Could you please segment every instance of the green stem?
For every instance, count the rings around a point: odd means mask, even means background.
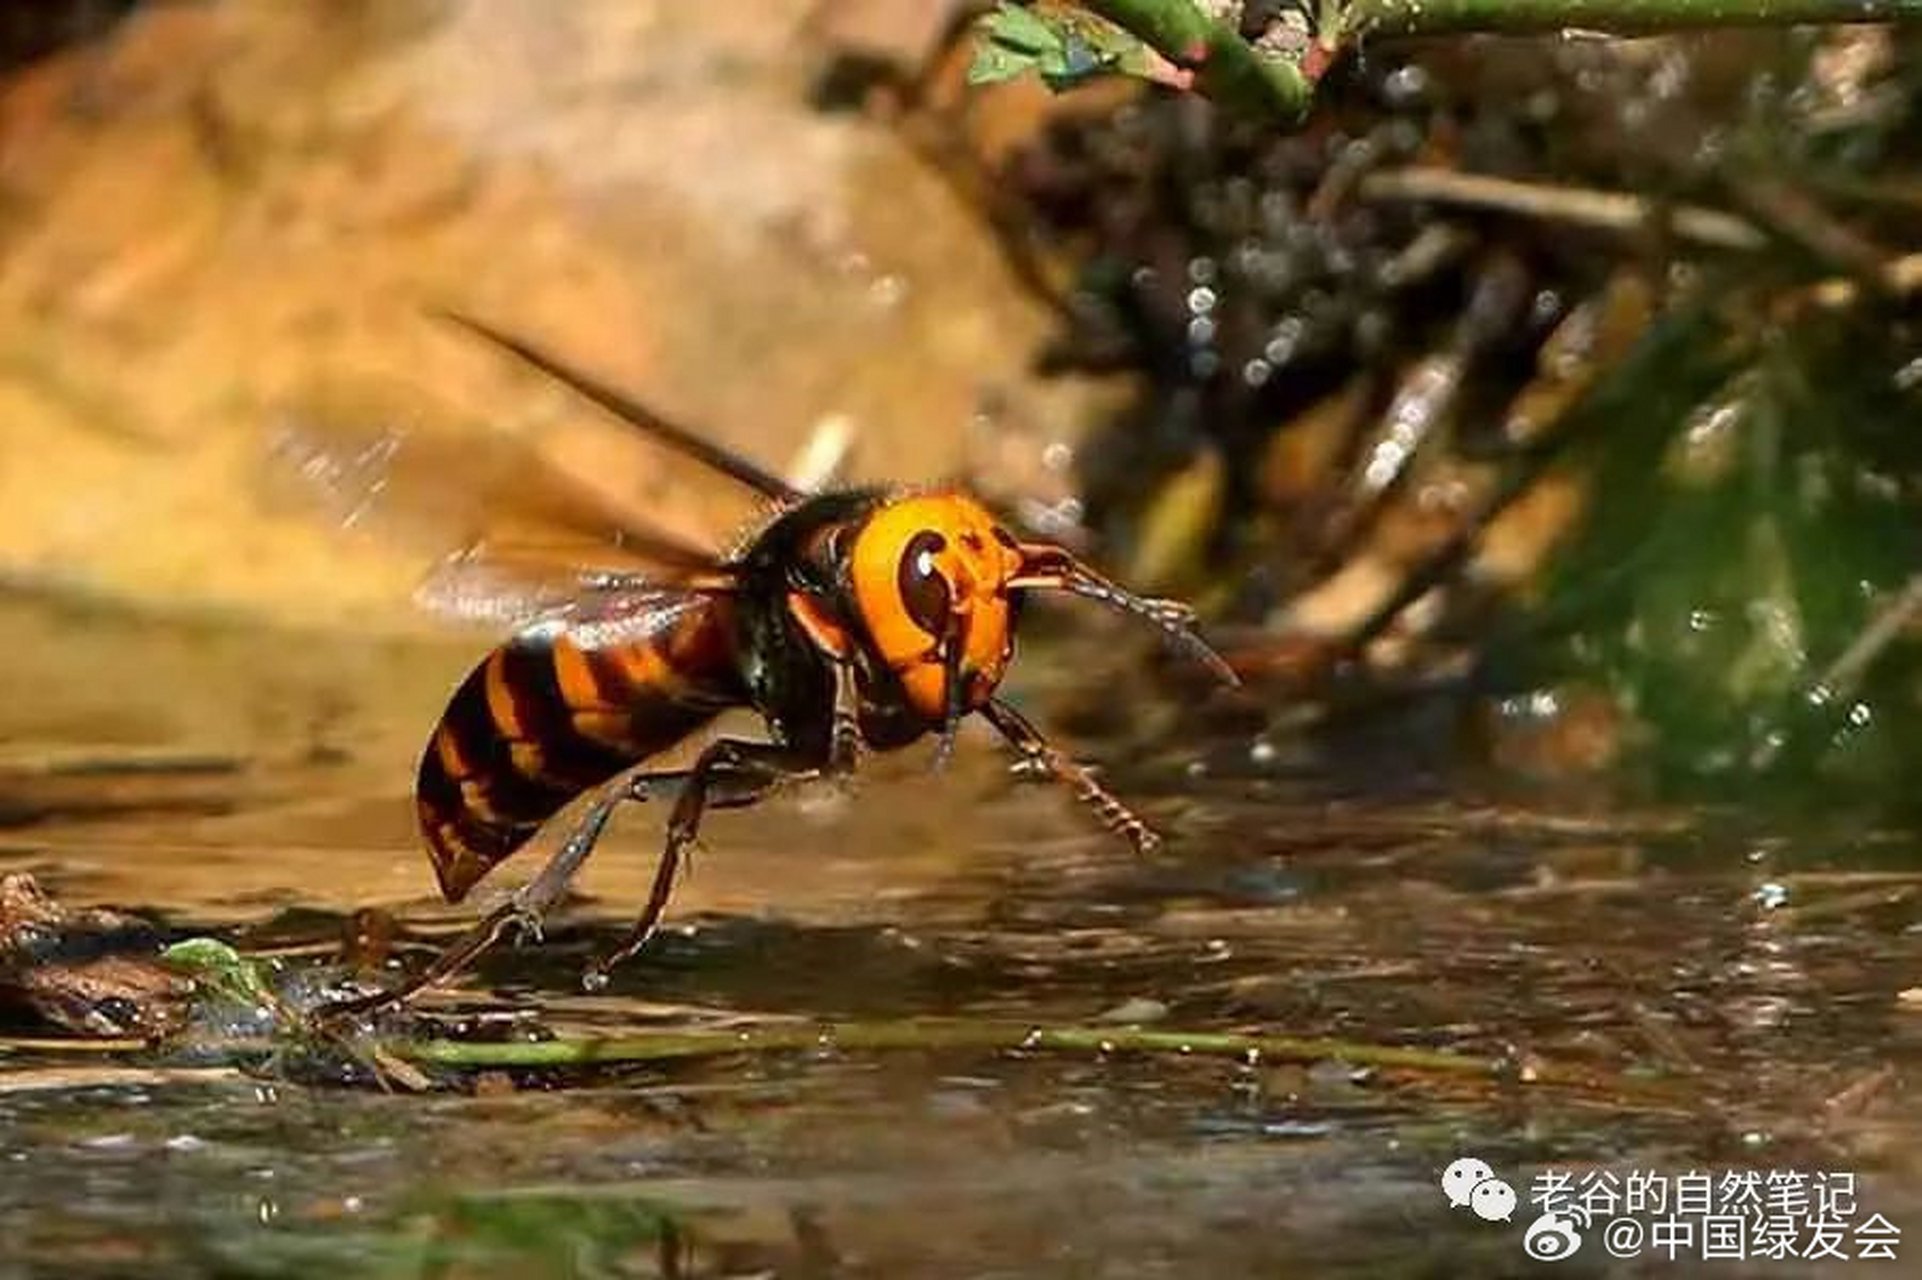
[[[1230,27],[1209,16],[1191,0],[1078,0],[1079,5],[1126,30],[1178,66],[1195,70],[1198,91],[1234,107],[1300,120],[1312,104],[1314,83],[1330,61],[1369,38],[1477,33],[1522,34],[1578,29],[1624,35],[1695,29],[1796,24],[1833,24],[1922,20],[1922,0],[1319,0],[1321,30],[1316,47],[1300,67],[1285,57],[1263,55]]]
[[[1371,36],[1460,34],[1473,32],[1524,33],[1578,29],[1624,34],[1692,29],[1794,24],[1832,24],[1922,19],[1922,0],[1352,0],[1345,6],[1343,43]]]
[[[780,1023],[742,1029],[701,1029],[519,1041],[387,1040],[360,1046],[377,1063],[476,1069],[540,1069],[655,1063],[746,1054],[832,1051],[853,1053],[939,1051],[1162,1055],[1237,1059],[1251,1063],[1345,1063],[1352,1066],[1494,1083],[1507,1080],[1679,1113],[1677,1099],[1660,1082],[1535,1062],[1523,1067],[1507,1060],[1440,1050],[1333,1039],[1115,1026],[1041,1026],[999,1022],[903,1020],[844,1024]],[[155,1048],[146,1041],[0,1040],[0,1054],[122,1053]],[[194,1042],[196,1052],[241,1060],[264,1057],[286,1046],[283,1042],[264,1038]]]
[[[1442,1051],[1321,1039],[1115,1027],[1041,1027],[995,1023],[907,1021],[829,1025],[793,1024],[741,1030],[681,1031],[610,1037],[501,1042],[435,1040],[387,1042],[383,1047],[393,1055],[424,1065],[475,1067],[579,1066],[664,1061],[735,1054],[830,1049],[849,1052],[958,1049],[993,1051],[1154,1053],[1300,1062],[1339,1060],[1359,1066],[1483,1077],[1497,1077],[1503,1065],[1497,1060]]]
[[[1297,119],[1305,114],[1312,98],[1312,86],[1299,69],[1283,59],[1260,56],[1234,29],[1214,20],[1188,0],[1081,0],[1082,6],[1131,33],[1177,65],[1195,69],[1199,91],[1216,100]]]

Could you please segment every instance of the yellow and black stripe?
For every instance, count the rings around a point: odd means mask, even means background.
[[[419,820],[445,899],[458,902],[492,867],[525,844],[545,821],[583,792],[672,746],[744,696],[732,648],[731,603],[710,595],[661,614],[659,626],[609,646],[582,645],[564,628],[533,628],[492,651],[456,690],[423,755],[415,787]]]

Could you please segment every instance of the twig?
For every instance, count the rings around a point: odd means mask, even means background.
[[[826,1051],[860,1053],[956,1050],[1083,1054],[1141,1054],[1238,1059],[1247,1062],[1341,1062],[1356,1067],[1500,1085],[1510,1083],[1599,1096],[1636,1105],[1670,1105],[1676,1101],[1658,1083],[1623,1078],[1609,1072],[1430,1049],[1343,1040],[1121,1026],[1040,1026],[1001,1022],[905,1020],[846,1024],[782,1023],[746,1028],[726,1026],[622,1035],[507,1041],[408,1040],[396,1038],[370,1042],[372,1055],[384,1064],[399,1061],[424,1067],[542,1069],[636,1065],[739,1055]],[[284,1040],[257,1037],[194,1043],[197,1051],[243,1061],[268,1059],[287,1048]],[[95,1053],[98,1041],[34,1041],[37,1052]],[[115,1048],[152,1048],[143,1042],[122,1041]]]
[[[128,1037],[108,1038],[48,1037],[0,1037],[0,1054],[87,1053],[105,1055],[139,1052],[153,1048],[153,1042],[144,1038]]]
[[[1758,251],[1769,244],[1763,231],[1738,216],[1702,206],[1674,205],[1626,193],[1567,187],[1466,173],[1438,167],[1413,166],[1380,170],[1365,176],[1358,185],[1363,198],[1420,201],[1500,212],[1627,233],[1661,230],[1707,247],[1735,251]],[[1922,253],[1909,253],[1882,262],[1865,289],[1864,278],[1836,278],[1819,281],[1795,296],[1797,302],[1835,311],[1855,305],[1868,294],[1905,298],[1922,291]]]
[[[1337,1060],[1364,1067],[1492,1078],[1503,1074],[1504,1061],[1452,1052],[1333,1039],[1119,1027],[1042,1027],[1017,1023],[901,1021],[839,1024],[787,1023],[747,1028],[727,1027],[539,1040],[491,1041],[385,1039],[374,1044],[380,1059],[449,1067],[579,1067],[672,1061],[733,1055],[827,1050],[870,1052],[956,1049],[1088,1053],[1144,1053],[1305,1062]],[[146,1040],[44,1039],[0,1042],[0,1051],[18,1049],[47,1054],[93,1054],[149,1051],[156,1047]],[[244,1058],[269,1054],[285,1046],[264,1036],[195,1042],[195,1049]]]
[[[624,1036],[496,1043],[440,1040],[390,1043],[389,1052],[424,1064],[451,1066],[575,1066],[676,1060],[737,1054],[830,1049],[851,1052],[956,1049],[1089,1053],[1151,1053],[1307,1062],[1340,1060],[1359,1066],[1493,1078],[1503,1070],[1499,1060],[1434,1050],[1327,1039],[1117,1027],[1043,1027],[1005,1023],[906,1021],[831,1025],[793,1024],[748,1029],[675,1031]]]
[[[1922,292],[1922,251],[1894,258],[1882,267],[1882,292],[1901,299]],[[1816,283],[1805,296],[1808,302],[1823,309],[1836,310],[1848,308],[1861,301],[1865,292],[1856,280],[1837,278]]]
[[[1474,33],[1517,34],[1580,31],[1625,35],[1696,29],[1797,24],[1845,24],[1922,19],[1922,0],[1318,0],[1315,8],[1318,31],[1297,49],[1284,52],[1261,49],[1191,0],[1076,0],[1079,6],[1132,33],[1177,73],[1172,76],[1157,67],[1147,77],[1181,86],[1180,73],[1194,71],[1194,87],[1206,95],[1243,108],[1297,120],[1307,113],[1316,81],[1343,54],[1377,38]]]
[[[1559,186],[1461,172],[1437,167],[1406,167],[1377,171],[1362,179],[1361,194],[1368,199],[1418,201],[1489,210],[1619,232],[1667,231],[1684,240],[1715,248],[1744,251],[1760,250],[1768,243],[1763,234],[1747,221],[1718,210],[1689,205],[1668,205],[1656,200],[1620,192]]]
[[[1344,35],[1352,39],[1373,36],[1420,36],[1477,32],[1515,34],[1580,30],[1622,35],[1693,29],[1775,25],[1886,22],[1922,17],[1922,0],[1352,0],[1344,7]]]
[[[1891,253],[1828,211],[1806,191],[1769,176],[1745,172],[1729,185],[1731,197],[1764,225],[1783,238],[1796,243],[1825,264],[1846,274],[1863,288],[1875,293],[1896,293],[1887,268]]]
[[[1177,66],[1196,70],[1198,88],[1210,97],[1246,107],[1264,109],[1292,120],[1305,114],[1312,98],[1312,84],[1299,68],[1285,59],[1259,54],[1238,32],[1209,16],[1189,0],[1083,0],[1081,5],[1134,35]]]
[[[1846,697],[1852,692],[1863,674],[1885,648],[1895,640],[1922,611],[1922,573],[1909,578],[1902,591],[1886,604],[1863,631],[1820,677],[1815,687],[1831,699]]]
[[[246,1078],[239,1069],[225,1066],[161,1068],[103,1066],[99,1067],[53,1067],[0,1074],[0,1095],[107,1087],[156,1087],[236,1081]]]

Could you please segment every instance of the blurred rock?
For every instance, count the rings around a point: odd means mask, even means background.
[[[28,874],[0,876],[0,1011],[15,1006],[67,1031],[96,1036],[157,1035],[178,1024],[191,983],[159,962],[154,953],[155,932],[146,922],[105,910],[69,910],[47,896]]]
[[[1079,391],[1030,379],[1025,367],[1049,320],[1006,273],[994,242],[946,184],[878,123],[808,109],[808,2],[788,0],[741,7],[599,0],[558,7],[517,0],[314,3],[143,8],[106,42],[27,69],[0,93],[0,161],[10,245],[0,273],[0,576],[164,609],[221,610],[304,624],[407,626],[420,554],[347,538],[261,481],[270,424],[314,387],[373,380],[419,388],[467,429],[532,434],[594,416],[429,318],[430,308],[456,307],[520,331],[718,437],[783,466],[823,420],[838,414],[855,425],[857,476],[923,480],[959,470],[966,431],[986,393],[1011,416],[1066,431]],[[609,451],[613,432],[566,447]]]

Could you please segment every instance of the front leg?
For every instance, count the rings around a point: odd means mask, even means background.
[[[844,778],[854,772],[864,743],[860,725],[861,700],[855,645],[848,631],[819,596],[809,591],[793,590],[787,595],[787,611],[832,673],[832,701],[826,774],[831,777]]]
[[[829,755],[826,773],[833,778],[846,778],[854,772],[859,761],[863,744],[860,723],[861,703],[855,664],[850,659],[830,658],[835,680]]]
[[[1106,827],[1130,842],[1138,854],[1146,855],[1157,850],[1162,840],[1146,823],[1101,784],[1092,772],[1049,743],[1037,728],[1008,703],[993,697],[980,711],[1023,759],[1071,788],[1077,799],[1091,807]]]

